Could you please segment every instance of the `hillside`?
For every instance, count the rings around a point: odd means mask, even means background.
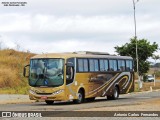
[[[23,77],[23,67],[28,64],[29,64],[29,61],[30,57],[34,56],[34,54],[30,53],[23,52],[19,52],[12,49],[8,49],[4,50],[0,50],[0,93],[20,93],[24,94],[26,93],[28,88],[27,79]]]

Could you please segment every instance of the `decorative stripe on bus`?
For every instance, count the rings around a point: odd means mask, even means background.
[[[129,83],[130,79],[130,74],[131,76],[130,72],[124,72],[122,73],[116,78],[114,82],[111,83],[109,87],[107,87],[107,88],[103,94],[102,96],[104,96],[114,83],[121,77],[125,75],[128,75],[129,76],[128,83],[127,82],[126,86],[123,87],[124,90]]]
[[[112,81],[113,79],[114,81],[114,78],[118,76],[118,74],[115,75],[115,77],[114,75],[112,79],[111,77],[111,80],[105,82],[104,84],[94,90],[89,92],[89,94],[90,94],[95,91],[96,91],[107,84],[107,83]]]
[[[106,86],[113,81],[114,81],[115,78],[116,78],[119,74],[116,74],[112,79],[108,81],[98,88],[90,92],[88,94],[85,94],[88,95],[87,97],[93,96],[95,94],[98,92],[104,89]],[[92,92],[94,92],[93,94]],[[99,90],[98,90],[99,89]],[[92,94],[91,93],[92,93]]]
[[[133,83],[133,79],[131,79],[131,83],[126,93],[128,93]]]

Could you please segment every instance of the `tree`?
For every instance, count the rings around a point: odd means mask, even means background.
[[[146,74],[149,69],[150,62],[146,61],[149,57],[152,57],[154,52],[158,50],[158,45],[155,41],[153,44],[150,44],[147,39],[143,39],[137,40],[134,38],[131,38],[130,43],[125,43],[127,44],[120,46],[122,47],[117,46],[115,47],[116,51],[119,55],[126,56],[131,56],[133,58],[134,62],[134,68],[137,73],[136,64],[137,66],[136,55],[136,40],[137,42],[138,49],[137,47],[138,54],[138,58],[139,64],[138,62],[139,68],[139,75],[144,75],[145,72]]]

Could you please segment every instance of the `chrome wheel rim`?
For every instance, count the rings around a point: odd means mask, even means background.
[[[82,94],[80,92],[78,96],[79,101],[82,101]]]
[[[114,95],[116,99],[118,97],[118,93],[116,89],[115,90]]]

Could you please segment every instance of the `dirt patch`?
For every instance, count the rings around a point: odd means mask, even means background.
[[[143,82],[143,87],[139,89],[138,87],[139,87],[137,82],[135,82],[135,92],[147,91],[160,89],[160,82],[156,82],[155,85],[154,87],[154,82]]]
[[[0,95],[0,104],[13,104],[26,103],[30,103],[35,101],[29,99],[28,95],[16,95],[2,94],[4,95]]]

